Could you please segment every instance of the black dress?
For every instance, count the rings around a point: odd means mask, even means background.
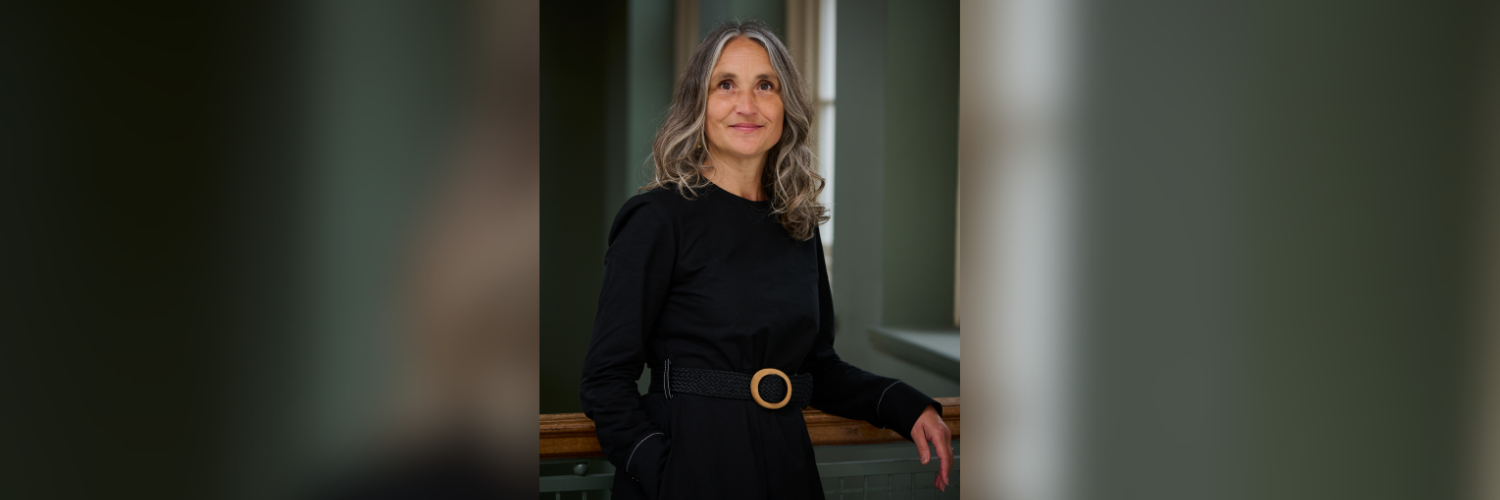
[[[636,386],[644,364],[658,370],[667,359],[673,369],[689,368],[754,373],[765,367],[815,377],[810,405],[830,413],[890,428],[910,439],[909,431],[927,406],[942,410],[935,401],[904,383],[865,372],[840,360],[833,350],[833,312],[820,236],[804,242],[793,239],[769,213],[769,202],[751,202],[709,184],[691,201],[672,189],[658,189],[632,197],[620,210],[610,231],[603,286],[580,389],[583,410],[596,424],[598,439],[607,458],[616,466],[614,498],[823,499],[811,443],[799,408],[790,405],[771,411],[751,401],[675,393],[668,400],[655,385],[644,397]]]

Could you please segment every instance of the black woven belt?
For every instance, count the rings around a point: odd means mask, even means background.
[[[664,361],[660,369],[652,369],[650,392],[659,392],[670,398],[677,394],[691,394],[729,399],[756,400],[750,384],[757,376],[736,372],[672,367],[669,361]],[[774,409],[786,405],[804,409],[809,403],[813,390],[813,377],[809,374],[786,375],[778,370],[769,369],[761,371],[757,389],[762,401],[756,401],[762,406]],[[786,382],[782,378],[783,374],[791,381],[792,397],[787,402],[786,393]]]

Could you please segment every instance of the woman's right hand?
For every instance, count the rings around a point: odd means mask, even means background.
[[[932,406],[928,406],[918,418],[914,425],[910,434],[919,452],[919,457],[922,464],[929,463],[932,451],[936,451],[940,462],[940,469],[934,480],[934,486],[944,492],[949,482],[949,474],[953,459],[951,444],[951,431],[936,410]],[[933,445],[930,451],[928,443],[929,439]]]

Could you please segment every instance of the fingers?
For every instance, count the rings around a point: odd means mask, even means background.
[[[939,470],[934,479],[934,487],[941,491],[946,491],[946,487],[949,482],[949,473],[952,462],[952,456],[950,444],[946,438],[946,434],[939,429],[934,429],[927,432],[932,436],[932,445],[936,453],[939,460]]]
[[[953,461],[953,456],[951,444],[951,431],[944,429],[934,434],[941,440],[941,443],[934,442],[934,446],[938,449],[939,456],[941,461],[939,474],[937,479],[941,481],[940,491],[945,491],[950,482],[949,475]]]
[[[925,465],[929,462],[930,456],[925,429],[921,422],[914,426],[911,435],[912,439],[918,449],[920,462]]]

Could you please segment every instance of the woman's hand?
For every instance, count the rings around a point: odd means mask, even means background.
[[[921,463],[928,464],[932,455],[931,451],[936,451],[940,461],[940,469],[934,481],[934,486],[944,492],[949,482],[948,478],[953,459],[951,444],[951,431],[942,420],[941,416],[932,406],[928,406],[916,421],[910,434],[918,449]],[[929,439],[934,447],[930,450],[928,444]]]

